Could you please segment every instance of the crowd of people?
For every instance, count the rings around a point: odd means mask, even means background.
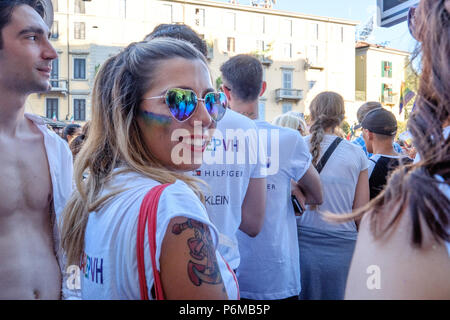
[[[64,129],[63,139],[47,128],[41,118],[23,111],[28,94],[47,91],[50,87],[51,61],[58,56],[49,39],[48,10],[40,0],[0,0],[0,178],[0,299],[241,299],[245,300],[450,299],[450,241],[449,237],[450,199],[450,80],[450,0],[421,0],[409,27],[418,42],[421,62],[421,78],[416,107],[407,125],[417,154],[414,159],[395,142],[398,129],[395,116],[378,102],[367,102],[357,110],[361,136],[351,142],[343,138],[340,127],[345,117],[344,99],[337,92],[320,92],[310,103],[308,121],[296,111],[283,114],[270,123],[258,119],[258,100],[267,87],[259,59],[242,53],[227,60],[220,69],[223,82],[217,91],[212,83],[204,42],[188,25],[161,24],[140,42],[135,42],[105,61],[99,70],[92,89],[92,120],[83,126],[71,124]],[[370,270],[382,270],[371,276]]]

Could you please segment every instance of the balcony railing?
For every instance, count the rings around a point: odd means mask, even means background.
[[[51,88],[51,92],[55,92],[66,93],[68,92],[67,85],[68,81],[64,79],[52,79],[50,80]]]
[[[276,98],[277,102],[284,100],[291,100],[298,101],[302,99],[303,99],[303,90],[297,89],[289,89],[281,88],[276,90]]]

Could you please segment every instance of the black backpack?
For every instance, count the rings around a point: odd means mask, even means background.
[[[370,195],[370,199],[375,198],[383,189],[387,182],[387,178],[392,171],[402,164],[408,164],[414,161],[406,157],[402,158],[392,158],[383,156],[379,156],[381,157],[375,162],[373,159],[368,159],[376,164],[369,179]]]

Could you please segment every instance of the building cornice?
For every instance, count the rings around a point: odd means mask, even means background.
[[[357,42],[355,48],[356,52],[360,52],[369,51],[369,50],[387,53],[392,54],[396,54],[404,56],[409,56],[410,54],[409,52],[396,49],[390,48],[384,46],[362,42]]]
[[[248,12],[259,13],[267,15],[273,15],[285,17],[302,19],[341,24],[355,26],[361,23],[358,21],[336,18],[318,16],[286,11],[278,10],[267,8],[255,7],[247,5],[235,4],[205,0],[157,0],[163,2],[173,2],[183,4],[196,5],[210,7],[220,8],[239,11],[244,11]]]

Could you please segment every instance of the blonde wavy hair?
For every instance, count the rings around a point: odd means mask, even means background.
[[[306,131],[306,123],[302,119],[295,115],[289,112],[277,116],[275,119],[272,120],[272,124],[277,125],[275,126],[287,127],[292,129],[301,131],[301,135],[305,135]]]
[[[74,177],[76,188],[64,210],[61,228],[61,244],[67,255],[69,264],[79,264],[84,248],[84,238],[89,212],[98,210],[105,201],[125,190],[117,190],[101,198],[104,184],[116,174],[131,171],[136,172],[162,183],[173,183],[177,180],[183,180],[204,203],[204,197],[198,185],[199,180],[187,176],[167,169],[154,157],[142,139],[142,134],[136,121],[142,96],[156,82],[155,73],[159,65],[167,60],[179,57],[190,60],[202,60],[207,67],[207,62],[201,53],[190,44],[184,41],[165,38],[161,38],[146,42],[132,43],[120,53],[108,59],[103,65],[96,76],[92,96],[92,118],[89,134],[76,159],[74,166]],[[83,181],[83,175],[87,171],[88,177]],[[113,172],[116,167],[121,169]]]
[[[320,145],[323,140],[324,136],[326,130],[331,128],[333,132],[341,123],[344,119],[345,115],[344,100],[340,94],[333,92],[322,92],[313,99],[309,107],[311,118],[311,124],[310,131],[311,135],[310,144],[310,151],[313,157],[312,162],[315,166],[319,160],[320,152]]]

